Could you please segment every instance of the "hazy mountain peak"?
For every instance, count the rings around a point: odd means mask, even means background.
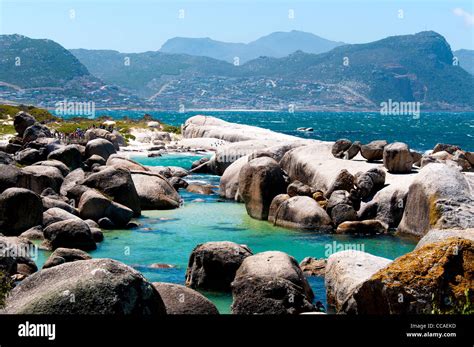
[[[238,57],[241,63],[263,56],[276,57],[282,57],[299,50],[309,53],[319,53],[326,52],[334,48],[343,44],[343,43],[328,40],[307,32],[294,30],[287,32],[275,32],[260,38],[247,44],[217,41],[210,38],[190,38],[176,37],[169,40],[161,47],[160,51],[168,53],[179,53],[200,56],[205,56],[230,62],[234,61],[235,57]]]

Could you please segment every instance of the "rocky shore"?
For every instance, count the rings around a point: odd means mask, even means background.
[[[439,144],[427,154],[416,153],[403,143],[389,144],[382,140],[364,144],[343,139],[333,143],[302,139],[251,126],[229,123],[213,117],[193,116],[182,126],[182,136],[165,132],[152,125],[147,129],[135,129],[128,147],[120,136],[103,129],[88,129],[85,145],[63,145],[51,135],[49,128],[24,111],[14,117],[16,135],[0,148],[0,270],[5,275],[12,289],[6,299],[4,313],[79,314],[217,314],[217,308],[196,290],[232,292],[233,297],[232,312],[236,314],[295,314],[322,311],[304,275],[313,274],[325,277],[328,302],[337,313],[472,313],[474,297],[474,154],[452,145]],[[291,255],[275,251],[254,254],[246,245],[214,240],[196,246],[190,257],[184,286],[148,282],[137,270],[111,259],[92,259],[87,252],[95,249],[108,229],[135,228],[142,211],[180,208],[182,201],[178,191],[185,189],[202,194],[212,193],[212,187],[187,183],[188,173],[211,173],[221,176],[219,191],[220,197],[243,202],[250,217],[283,227],[325,233],[350,234],[363,240],[364,235],[409,235],[420,240],[417,249],[393,261],[357,251],[336,252],[323,260],[308,258],[300,266]],[[142,165],[128,158],[130,152],[153,156],[174,152],[212,154],[195,162],[189,171],[176,167],[154,167]],[[36,245],[53,252],[40,271],[30,256]]]

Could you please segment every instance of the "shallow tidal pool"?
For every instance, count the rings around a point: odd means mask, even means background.
[[[183,206],[175,210],[143,211],[141,217],[136,220],[140,225],[137,229],[127,230],[104,231],[104,241],[98,245],[98,249],[89,253],[95,258],[112,258],[130,265],[142,273],[148,280],[184,284],[186,268],[189,256],[196,245],[210,241],[231,241],[241,244],[246,244],[255,253],[271,250],[278,250],[290,254],[299,261],[308,256],[321,258],[346,248],[356,249],[376,255],[393,259],[413,250],[416,244],[411,240],[388,235],[369,237],[357,237],[341,235],[323,234],[313,231],[302,231],[283,229],[265,221],[254,220],[248,216],[243,204],[221,200],[217,194],[217,187],[215,195],[201,195],[179,190],[184,202]],[[150,158],[139,156],[131,158],[145,165],[181,166],[188,169],[197,156],[167,155],[162,157]],[[232,300],[231,294],[203,292],[209,299],[215,303],[221,313],[229,313]],[[308,277],[309,282],[315,294],[315,301],[321,301],[326,307],[326,296],[323,278]],[[218,186],[219,176],[199,174],[184,178],[190,183],[197,182],[208,183]],[[40,251],[36,261],[40,268],[51,252]],[[172,268],[152,268],[151,264],[170,264]]]

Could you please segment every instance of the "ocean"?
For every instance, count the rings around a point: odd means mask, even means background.
[[[211,115],[232,122],[257,126],[287,134],[301,137],[329,141],[334,141],[341,138],[347,138],[353,141],[358,140],[365,143],[375,140],[384,139],[390,142],[398,141],[407,143],[413,150],[424,151],[431,149],[438,143],[447,143],[459,146],[465,150],[474,151],[474,112],[455,113],[437,112],[421,112],[419,119],[410,116],[382,115],[376,112],[283,112],[215,111],[185,112],[186,113],[157,111],[101,110],[96,112],[95,116],[109,116],[113,118],[140,118],[146,113],[163,122],[173,125],[183,124],[190,117],[197,114]],[[300,127],[313,127],[313,132],[302,132],[295,130]]]

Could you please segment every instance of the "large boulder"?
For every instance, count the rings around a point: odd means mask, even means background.
[[[133,216],[133,211],[125,206],[110,200],[98,191],[90,189],[82,194],[78,204],[79,215],[85,220],[90,219],[98,223],[103,218],[108,218],[117,227],[125,227]]]
[[[60,194],[64,196],[68,196],[68,192],[72,189],[77,186],[77,184],[85,178],[85,172],[80,168],[77,169],[72,171],[66,176],[65,177],[62,184],[60,188]]]
[[[386,175],[385,171],[380,168],[372,168],[367,171],[356,174],[355,179],[355,184],[357,191],[358,196],[362,199],[366,199],[368,198],[384,187]]]
[[[227,168],[222,175],[220,180],[219,193],[220,196],[225,198],[238,201],[241,200],[238,193],[239,183],[239,177],[242,167],[248,163],[248,156],[245,156],[238,159],[231,164]]]
[[[449,238],[457,238],[466,239],[474,241],[474,227],[469,229],[445,229],[443,230],[433,229],[423,236],[417,244],[415,249],[418,249],[428,244],[443,241]]]
[[[19,237],[32,241],[35,240],[40,240],[40,241],[44,240],[44,236],[42,227],[41,225],[37,225],[37,226],[31,228],[20,234]]]
[[[172,209],[179,207],[181,198],[177,192],[166,178],[160,175],[145,172],[141,172],[133,172],[131,176],[135,187],[140,200],[140,205],[142,210]]]
[[[371,235],[385,233],[388,231],[387,225],[378,220],[364,220],[362,221],[346,221],[338,225],[336,232],[338,234],[362,234],[367,235],[367,234]]]
[[[287,185],[283,171],[274,159],[267,157],[260,157],[249,162],[241,168],[239,176],[239,194],[245,204],[247,212],[251,217],[256,219],[267,220],[270,206],[272,201],[275,196],[286,192]]]
[[[11,314],[59,314],[86,315],[90,314],[113,315],[139,315],[148,314],[157,315],[166,313],[166,309],[160,296],[151,284],[138,272],[125,264],[109,259],[93,259],[89,260],[71,262],[45,269],[29,277],[12,290],[6,302],[4,313]]]
[[[85,133],[84,138],[85,136],[86,141],[89,141],[97,139],[104,139],[112,143],[113,144],[115,149],[119,150],[120,141],[119,137],[115,134],[110,132],[105,129],[98,128],[94,128],[92,129],[88,129]]]
[[[232,285],[233,302],[232,307],[232,313],[237,314],[297,314],[314,310],[312,303],[314,295],[307,281],[296,260],[285,253],[276,251],[268,251],[251,256],[246,258],[238,270]]]
[[[66,177],[70,172],[69,168],[62,162],[58,160],[47,160],[43,161],[40,161],[35,163],[35,166],[43,166],[54,167],[58,169],[61,173],[63,177]]]
[[[291,197],[287,194],[279,194],[273,199],[269,209],[268,220],[269,222],[274,224],[275,222],[275,218],[277,215],[279,211],[279,209],[282,203],[290,198]]]
[[[94,166],[102,166],[106,165],[106,161],[103,157],[94,154],[84,161],[84,164],[88,166],[87,167],[91,168]]]
[[[130,159],[122,157],[116,154],[112,154],[108,159],[107,158],[106,165],[111,167],[127,169],[131,171],[149,171],[149,169],[142,165]]]
[[[43,212],[43,226],[46,227],[54,223],[62,221],[71,220],[81,220],[77,215],[73,214],[72,214],[63,209],[57,207],[53,207]]]
[[[345,312],[363,314],[398,314],[463,313],[468,306],[472,311],[472,303],[474,299],[473,285],[474,281],[474,241],[465,239],[451,238],[440,242],[430,243],[416,250],[398,258],[386,267],[380,270],[368,279],[355,291],[345,307]]]
[[[249,141],[245,141],[232,143],[224,146],[219,147],[216,151],[215,155],[210,159],[209,166],[214,173],[218,175],[222,175],[229,166],[234,162],[240,158],[251,154],[259,150],[267,149],[269,147],[277,144],[277,141],[272,141],[253,140]]]
[[[351,147],[352,143],[350,140],[346,139],[338,139],[334,144],[331,151],[333,155],[337,158],[344,158],[345,152]]]
[[[62,146],[60,143],[59,139],[54,138],[50,137],[40,137],[32,141],[25,144],[24,145],[25,148],[31,148],[39,150],[46,156],[53,151],[61,148]]]
[[[43,232],[46,240],[48,240],[53,250],[61,247],[64,248],[76,248],[87,251],[97,249],[89,226],[84,221],[76,219],[67,220],[53,223],[46,227]]]
[[[360,220],[369,219],[376,219],[386,224],[392,228],[397,228],[402,218],[406,204],[406,200],[409,187],[413,178],[408,175],[402,175],[399,180],[393,182],[376,193],[370,201],[363,202],[358,212]]]
[[[35,149],[31,148],[27,148],[17,152],[14,157],[16,162],[21,165],[32,165],[37,162],[42,160],[45,159],[42,151]]]
[[[275,225],[288,228],[303,229],[316,229],[320,231],[328,231],[332,230],[331,219],[323,208],[312,198],[305,196],[296,196],[283,201],[279,206],[278,210],[273,218]]]
[[[41,199],[38,195],[31,191],[23,188],[9,188],[0,194],[0,232],[6,235],[18,235],[32,227],[42,224],[43,208]]]
[[[50,188],[54,190],[55,192],[59,192],[64,179],[62,175],[60,170],[55,167],[50,166],[36,165],[31,165],[33,166],[28,166],[22,169],[22,174],[19,180],[19,186],[33,191],[38,194],[41,194],[45,189]]]
[[[307,196],[312,197],[315,191],[310,186],[306,185],[301,182],[296,180],[289,184],[287,188],[287,193],[290,197],[297,196]]]
[[[362,156],[370,162],[373,161],[383,160],[383,154],[384,148],[387,144],[387,141],[383,140],[376,140],[364,145],[362,145],[360,151]]]
[[[337,175],[332,183],[329,187],[326,192],[326,197],[329,199],[334,191],[343,190],[350,192],[354,187],[355,181],[355,177],[345,169],[342,169]]]
[[[113,144],[109,141],[101,138],[97,138],[88,142],[86,146],[86,151],[85,153],[87,158],[91,157],[93,155],[98,155],[102,157],[106,160],[110,157],[109,156],[116,153],[116,150]]]
[[[364,252],[353,250],[347,250],[334,253],[328,257],[325,273],[325,284],[326,288],[328,305],[333,306],[337,313],[344,310],[346,302],[350,300],[354,292],[368,279],[375,273],[389,264],[391,260],[384,258],[375,256]]]
[[[45,211],[52,208],[59,208],[64,210],[74,215],[78,215],[78,210],[77,212],[76,208],[65,202],[61,200],[56,198],[52,198],[47,196],[44,196],[41,198],[43,206],[43,210]]]
[[[22,174],[20,169],[17,167],[13,165],[8,165],[0,164],[0,193],[9,188],[17,187],[19,181]]]
[[[407,144],[400,142],[396,142],[388,145],[384,147],[383,156],[384,165],[390,173],[407,173],[411,172],[412,167],[413,163],[413,159],[409,148]]]
[[[335,206],[334,206],[331,211],[331,218],[335,226],[337,226],[341,224],[342,223],[352,221],[357,221],[357,214],[352,205],[348,204],[339,204]]]
[[[226,241],[219,242],[209,242],[196,246],[193,250],[189,259],[188,266],[186,272],[186,286],[193,288],[198,288],[206,290],[221,290],[226,291],[230,290],[230,285],[234,278],[237,270],[245,259],[253,254],[251,250],[244,245],[239,245],[235,243]]]
[[[271,131],[271,130],[261,128],[242,124],[230,123],[212,116],[197,115],[187,119],[182,129],[183,137],[186,138],[211,138],[220,139],[231,142],[243,142],[247,140],[277,140],[289,142],[290,141],[300,140],[299,138]]]
[[[81,153],[79,149],[76,145],[69,145],[62,148],[56,150],[52,152],[48,156],[48,160],[57,160],[65,164],[70,170],[74,170],[81,167],[82,163],[82,158]]]
[[[439,229],[460,228],[464,229],[474,227],[474,200],[471,193],[469,184],[465,177],[457,167],[444,164],[432,163],[421,169],[419,173],[410,186],[404,211],[403,217],[398,227],[399,232],[410,234],[420,237],[427,233],[431,229]]]
[[[110,167],[90,175],[79,183],[91,188],[95,188],[108,196],[113,197],[114,201],[129,208],[134,212],[134,216],[138,216],[141,214],[140,199],[134,184],[130,171],[122,168],[114,168]]]
[[[23,111],[19,111],[16,115],[13,122],[14,127],[19,137],[23,137],[23,135],[26,129],[31,126],[35,124],[36,121],[35,118],[28,113]]]
[[[44,269],[60,265],[64,263],[82,260],[88,260],[92,258],[88,253],[79,249],[67,248],[57,248],[49,257],[43,265],[43,269]]]
[[[153,285],[160,295],[166,308],[166,313],[169,314],[187,315],[192,314],[204,315],[211,314],[219,314],[219,313],[215,305],[203,295],[196,291],[181,285],[169,283],[155,282]]]
[[[39,138],[52,138],[52,135],[50,131],[46,126],[39,123],[36,123],[32,125],[25,129],[23,136],[23,143],[28,143],[36,140]]]

